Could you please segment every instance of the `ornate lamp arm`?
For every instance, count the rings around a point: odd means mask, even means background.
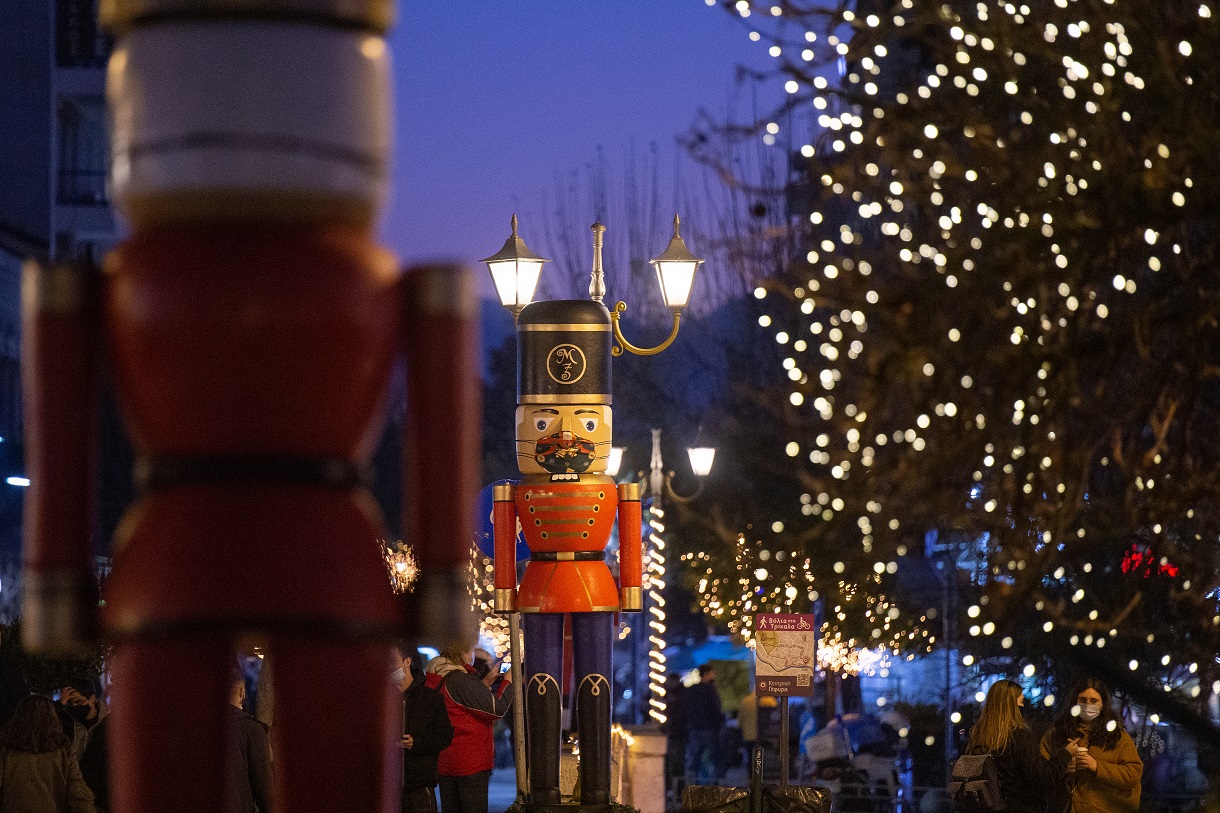
[[[699,497],[702,492],[704,483],[705,477],[697,477],[697,486],[694,492],[687,496],[680,495],[672,488],[672,481],[675,473],[671,470],[665,474],[664,485],[667,497],[678,503],[683,504],[690,503]]]
[[[619,324],[620,316],[627,308],[626,302],[619,301],[610,315],[614,337],[618,343],[611,351],[613,356],[617,357],[622,355],[625,350],[637,355],[651,355],[658,354],[669,346],[675,339],[679,331],[680,315],[680,310],[673,309],[673,324],[669,336],[660,344],[652,348],[641,348],[632,344],[623,336]]]

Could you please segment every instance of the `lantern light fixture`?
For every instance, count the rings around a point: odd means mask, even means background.
[[[523,308],[531,302],[544,264],[550,260],[535,255],[518,235],[518,218],[514,212],[511,219],[511,234],[499,252],[483,260],[487,265],[502,305],[512,311],[515,322]]]

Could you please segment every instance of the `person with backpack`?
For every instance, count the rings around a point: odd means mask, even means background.
[[[1087,678],[1076,685],[1067,700],[1068,706],[1042,738],[1042,754],[1052,753],[1069,741],[1077,743],[1078,752],[1071,765],[1060,797],[1052,803],[1051,813],[1134,813],[1140,806],[1143,764],[1132,738],[1125,730],[1118,715],[1112,707],[1112,696],[1108,686],[1100,680]]]
[[[1051,788],[1063,783],[1069,766],[1076,753],[1076,739],[1069,740],[1047,759],[1040,754],[1038,742],[1023,719],[1021,709],[1026,701],[1021,686],[1013,681],[1001,678],[989,689],[978,720],[971,729],[965,759],[972,756],[989,755],[994,763],[994,770],[980,770],[981,777],[992,772],[991,784],[999,786],[991,791],[966,795],[966,783],[955,789],[955,806],[960,813],[984,813],[988,810],[1004,810],[1008,813],[1045,813]],[[995,792],[998,788],[999,804],[995,801]]]
[[[481,680],[473,663],[473,646],[448,645],[442,648],[439,655],[429,661],[426,667],[426,686],[441,693],[453,731],[451,744],[440,752],[437,765],[441,813],[488,813],[490,776],[494,765],[494,724],[508,712],[512,699],[508,680],[498,671],[489,671]]]

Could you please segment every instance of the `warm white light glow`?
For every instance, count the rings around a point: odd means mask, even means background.
[[[654,260],[663,299],[667,307],[671,309],[679,309],[687,306],[695,272],[700,262],[682,261],[670,261]]]
[[[625,448],[623,447],[611,447],[606,469],[606,474],[612,477],[616,477],[620,469]]]
[[[507,308],[522,307],[530,303],[535,291],[542,267],[544,261],[526,259],[496,261],[487,263],[496,289],[502,305]]]
[[[694,447],[687,449],[692,469],[695,475],[702,477],[709,474],[713,465],[714,457],[716,451],[714,447]]]

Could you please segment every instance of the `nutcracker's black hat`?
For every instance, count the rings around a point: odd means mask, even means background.
[[[528,304],[520,313],[517,325],[518,336],[517,399],[519,404],[594,404],[609,405],[611,401],[611,354],[612,332],[609,311],[599,302],[588,300],[554,300]]]

